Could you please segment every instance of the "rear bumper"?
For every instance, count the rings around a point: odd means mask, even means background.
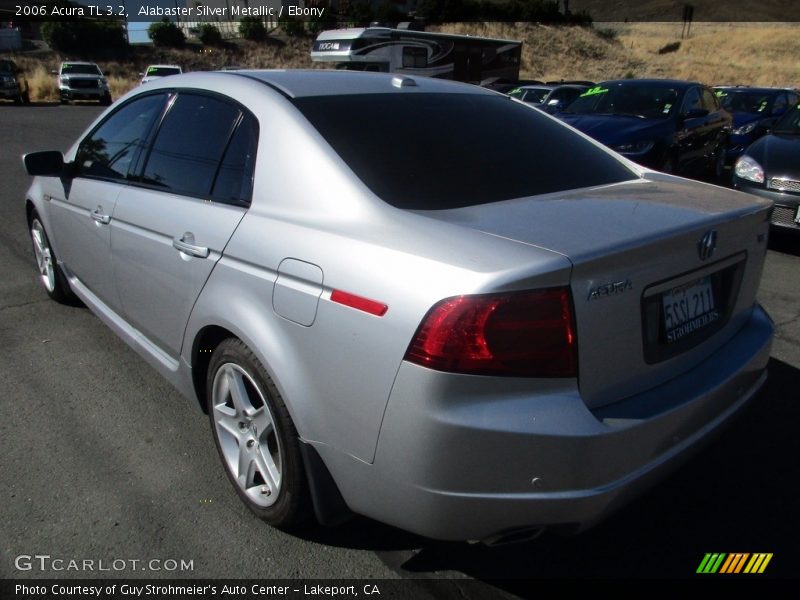
[[[589,410],[579,397],[574,380],[545,382],[537,394],[530,394],[530,382],[509,380],[501,393],[493,378],[447,375],[404,363],[399,371],[382,426],[375,462],[372,466],[326,460],[348,504],[354,511],[432,538],[485,540],[523,529],[556,526],[578,532],[601,519],[656,482],[747,403],[765,381],[773,330],[772,321],[758,306],[739,333],[710,358],[667,384],[599,410]]]

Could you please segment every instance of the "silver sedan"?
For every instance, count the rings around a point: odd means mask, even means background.
[[[179,75],[133,90],[102,114],[67,151],[29,153],[23,160],[34,180],[24,201],[41,282],[53,300],[84,303],[189,399],[207,411],[222,463],[236,491],[249,508],[272,525],[289,527],[311,517],[330,525],[356,512],[433,538],[502,541],[525,539],[546,528],[577,532],[602,518],[660,478],[752,399],[764,381],[774,327],[755,299],[767,247],[769,203],[756,197],[643,169],[547,115],[490,90],[434,79],[368,73],[243,71]]]

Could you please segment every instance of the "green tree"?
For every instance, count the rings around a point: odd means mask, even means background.
[[[305,27],[302,20],[292,17],[287,16],[279,21],[279,25],[288,36],[293,37],[300,37],[305,35]]]
[[[253,16],[242,17],[239,26],[239,34],[245,39],[255,41],[263,41],[266,37],[266,29],[261,19]]]
[[[185,42],[185,37],[183,32],[175,23],[171,22],[168,18],[164,17],[160,22],[156,22],[151,24],[148,29],[148,35],[155,46],[164,47],[181,47]]]
[[[198,38],[204,45],[209,46],[220,45],[222,41],[222,36],[219,29],[215,25],[208,23],[204,23],[199,27]]]
[[[51,48],[62,52],[91,53],[99,49],[106,51],[120,50],[126,46],[124,34],[121,26],[117,23],[79,20],[71,21],[64,20],[60,21],[42,23],[40,30],[43,38]]]

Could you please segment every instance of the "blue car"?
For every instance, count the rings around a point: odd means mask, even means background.
[[[763,136],[750,145],[735,164],[733,182],[735,188],[772,200],[774,204],[771,219],[772,225],[782,231],[800,235],[800,106],[796,105],[774,124],[768,135]]]
[[[778,88],[755,88],[740,86],[715,86],[714,90],[723,108],[733,115],[733,128],[731,133],[726,162],[731,165],[743,154],[749,145],[762,136],[791,108],[798,103],[798,94],[794,90]]]
[[[682,175],[722,177],[732,120],[730,113],[723,109],[711,89],[699,83],[686,81],[647,79],[627,79],[601,83],[589,89],[557,116],[564,121],[630,159],[649,168]]]
[[[567,108],[570,104],[590,87],[586,85],[570,84],[562,85],[525,85],[513,89],[506,93],[512,97],[521,100],[549,113],[554,114]]]

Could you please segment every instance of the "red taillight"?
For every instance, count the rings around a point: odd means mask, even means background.
[[[445,299],[435,305],[424,318],[406,353],[405,360],[436,370],[459,373],[529,377],[573,377],[577,375],[576,344],[569,288],[564,287],[532,291],[487,295],[462,296]]]

